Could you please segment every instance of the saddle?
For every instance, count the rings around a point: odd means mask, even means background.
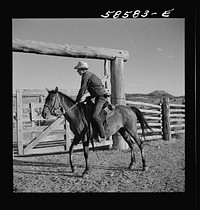
[[[87,122],[87,123],[92,131],[89,131],[93,133],[95,137],[97,137],[99,132],[97,129],[96,123],[93,119],[91,113],[94,113],[95,104],[89,99],[87,101],[81,104],[81,107],[83,111],[83,113]],[[114,114],[115,110],[115,106],[111,104],[107,101],[106,102],[102,108],[101,112],[100,113],[100,117],[104,127],[104,130],[107,131],[108,129],[108,125],[107,120]]]

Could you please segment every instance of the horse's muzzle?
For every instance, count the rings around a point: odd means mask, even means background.
[[[42,116],[44,119],[48,119],[49,118],[49,114],[46,112],[50,112],[49,111],[47,107],[44,107],[42,111]]]

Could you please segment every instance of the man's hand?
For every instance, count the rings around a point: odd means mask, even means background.
[[[86,98],[85,94],[84,97],[83,95],[79,102],[80,103],[84,102]]]

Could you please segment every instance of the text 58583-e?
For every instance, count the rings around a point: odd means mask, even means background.
[[[107,11],[104,15],[101,15],[101,17],[106,18],[115,18],[113,19],[120,18],[136,18],[141,17],[143,18],[152,16],[161,17],[169,17],[171,13],[174,9],[175,8],[168,10],[167,10],[163,12],[157,12],[148,10],[140,11],[142,10],[126,11],[124,12],[120,10],[116,11],[109,11],[111,10]]]

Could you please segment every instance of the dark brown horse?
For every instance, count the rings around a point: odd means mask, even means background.
[[[58,116],[56,117],[63,115],[70,124],[70,128],[74,135],[74,138],[70,147],[69,151],[70,165],[73,173],[76,170],[72,162],[72,157],[74,146],[78,144],[82,140],[84,150],[84,154],[86,165],[86,167],[83,173],[83,176],[88,173],[89,168],[88,163],[89,141],[91,141],[94,136],[92,132],[88,132],[87,120],[83,114],[82,110],[79,105],[76,104],[76,102],[66,95],[58,91],[58,89],[56,86],[55,90],[49,91],[48,89],[48,95],[46,99],[45,104],[43,108],[42,113],[43,118],[48,119],[51,115]],[[135,156],[133,148],[134,145],[132,139],[132,137],[140,149],[142,160],[143,166],[143,170],[147,170],[147,166],[146,166],[143,148],[143,143],[138,136],[137,131],[137,119],[140,122],[142,130],[144,136],[144,129],[151,129],[144,118],[142,113],[135,107],[128,107],[121,105],[117,105],[115,108],[114,114],[107,119],[108,129],[106,132],[106,136],[109,137],[113,135],[118,132],[121,134],[124,139],[128,144],[131,150],[131,161],[128,169],[133,169],[133,165],[135,162]]]

